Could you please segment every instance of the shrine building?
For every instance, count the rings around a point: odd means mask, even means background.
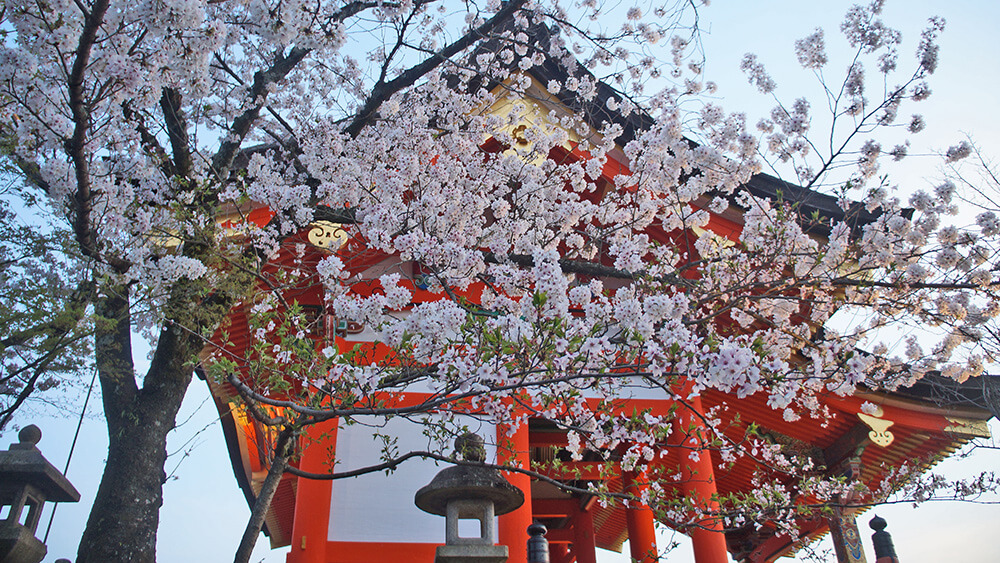
[[[696,428],[703,423],[699,415],[719,407],[726,433],[736,442],[752,423],[771,442],[810,458],[828,477],[842,476],[876,488],[893,468],[916,461],[925,469],[975,437],[987,437],[990,412],[980,405],[981,391],[959,386],[952,397],[936,396],[936,386],[925,383],[896,392],[862,391],[844,398],[831,394],[821,399],[830,416],[789,422],[759,393],[744,398],[710,389],[691,399],[681,421]],[[390,473],[382,471],[343,480],[312,480],[285,474],[266,516],[266,532],[273,547],[289,546],[288,563],[432,563],[436,547],[444,543],[444,519],[420,511],[413,503],[414,493],[444,467],[429,460],[409,460]],[[596,482],[612,491],[633,491],[649,485],[644,475],[622,470],[614,461],[610,468],[586,456],[580,461],[566,461],[567,432],[544,420],[532,419],[515,429],[483,425],[470,418],[470,427],[492,444],[509,441],[513,454],[500,453],[498,462],[527,466],[560,459],[559,468],[546,475],[554,481],[574,484],[573,492],[523,474],[508,474],[509,481],[524,492],[525,502],[519,509],[497,518],[498,542],[509,547],[510,562],[526,562],[527,527],[535,520],[547,525],[552,563],[596,563],[596,549],[622,551],[627,540],[632,558],[651,563],[657,550],[655,527],[679,527],[677,522],[655,521],[654,512],[640,505],[625,507],[579,491]],[[795,551],[805,542],[832,531],[841,561],[862,562],[854,518],[864,507],[803,516],[796,522],[801,538],[790,537],[774,526],[723,528],[715,521],[700,527],[680,527],[692,540],[697,563],[770,562]],[[374,436],[388,433],[417,450],[427,442],[419,426],[394,419],[376,431],[369,426],[333,420],[307,428],[293,466],[314,473],[341,472],[378,463],[384,445]],[[236,479],[251,506],[267,473],[271,431],[248,414],[230,383],[208,382],[220,413]],[[542,85],[567,78],[566,70],[551,59],[531,70],[523,118],[525,124],[556,113],[583,113],[595,131],[604,120],[621,124],[624,130],[620,145],[650,125],[638,114],[616,115],[604,104],[612,89],[599,82],[596,99],[585,103],[570,93],[552,94]],[[748,458],[725,464],[716,450],[696,456],[666,445],[656,463],[680,469],[684,476],[674,494],[701,500],[753,491],[761,469]],[[284,241],[272,262],[275,267],[313,268],[324,257],[351,247],[345,266],[358,279],[377,278],[381,263],[400,260],[377,252],[360,252],[344,224],[319,222]],[[755,196],[797,205],[805,229],[821,238],[829,234],[829,225],[849,218],[835,199],[761,174],[743,187]],[[377,349],[375,333],[367,326],[339,321],[328,314],[321,284],[314,280],[288,289],[285,296],[316,316],[322,329],[311,337],[346,354],[359,344]],[[235,307],[226,326],[229,354],[249,354],[254,340],[246,307]],[[633,395],[621,398],[620,408],[667,416],[676,405],[663,391],[637,389]],[[737,240],[742,228],[742,213],[733,205],[725,212],[712,214],[708,229],[724,239]],[[615,177],[629,168],[621,147],[612,152],[597,183],[613,191]],[[442,299],[442,295],[407,280],[415,304]],[[693,233],[669,233],[655,226],[648,229],[651,240],[674,242]],[[562,164],[577,159],[572,140],[549,156]],[[247,219],[264,225],[272,216],[265,207],[251,210]],[[483,287],[472,284],[463,296],[475,304]],[[866,211],[854,209],[854,220],[861,224],[874,218]],[[397,401],[420,401],[421,393],[408,391]],[[412,280],[419,277],[419,264],[404,264]],[[493,139],[486,139],[483,150],[502,150]],[[861,411],[864,402],[878,406],[872,415]]]

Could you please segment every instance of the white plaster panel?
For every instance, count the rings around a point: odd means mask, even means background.
[[[338,542],[362,542],[423,543],[443,544],[445,539],[445,518],[423,512],[414,505],[414,496],[417,490],[429,483],[446,464],[435,465],[433,461],[414,458],[404,462],[392,473],[379,472],[332,482],[328,540]],[[350,470],[380,463],[383,441],[375,436],[389,434],[398,438],[397,446],[400,453],[415,450],[426,450],[431,447],[419,424],[401,419],[394,419],[380,429],[359,424],[345,426],[342,422],[337,434],[336,459],[338,472]],[[494,427],[477,427],[476,421],[469,419],[467,425],[492,443],[495,433]],[[359,417],[365,423],[385,422],[371,417]],[[490,459],[496,454],[491,450]]]

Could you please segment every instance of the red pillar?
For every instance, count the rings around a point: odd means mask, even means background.
[[[652,510],[647,506],[631,502],[626,511],[626,518],[631,558],[638,563],[655,563],[659,560],[656,542],[654,518]],[[626,492],[639,497],[648,485],[645,475],[630,471],[623,476]]]
[[[567,544],[549,544],[550,559],[551,563],[569,563],[573,560],[568,549]]]
[[[573,520],[574,540],[573,538],[572,551],[576,558],[576,563],[597,563],[596,556],[596,545],[594,524],[593,517],[593,511],[582,508],[579,508],[574,515]]]
[[[713,463],[708,449],[702,449],[703,439],[707,437],[708,431],[703,422],[704,411],[700,397],[696,396],[688,399],[686,403],[679,406],[675,429],[683,438],[681,454],[681,491],[704,511],[718,511],[719,504],[713,499],[717,494]],[[722,522],[715,518],[704,518],[690,533],[696,563],[727,563],[729,559]]]
[[[860,534],[854,516],[843,512],[839,507],[834,506],[832,515],[827,518],[831,537],[838,563],[866,563],[866,560]]]
[[[499,517],[498,533],[499,544],[508,546],[509,553],[508,562],[527,561],[527,528],[532,524],[531,493],[530,477],[526,474],[514,472],[505,472],[506,478],[524,493],[525,503],[515,511]],[[498,464],[530,469],[529,433],[527,422],[523,422],[512,434],[508,434],[509,425],[503,424],[497,426]]]
[[[326,563],[326,546],[329,535],[329,523],[331,495],[331,482],[327,480],[313,480],[299,477],[297,481],[295,508],[293,523],[291,548],[286,559],[290,563]],[[303,448],[299,468],[304,471],[315,473],[327,473],[331,471],[334,459],[330,459],[328,447],[336,445],[337,427],[337,419],[309,426],[301,440]]]

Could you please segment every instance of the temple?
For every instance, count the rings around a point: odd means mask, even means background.
[[[723,527],[717,520],[694,526],[656,519],[650,508],[600,503],[598,497],[579,491],[600,482],[610,491],[638,491],[650,486],[649,475],[622,470],[616,461],[609,466],[587,452],[580,462],[566,457],[567,433],[544,420],[530,420],[516,429],[480,425],[471,429],[502,447],[493,451],[502,463],[521,465],[560,461],[547,475],[552,482],[512,473],[507,478],[526,495],[520,509],[498,518],[498,543],[508,546],[512,563],[526,561],[527,527],[536,520],[546,524],[553,563],[596,563],[596,549],[621,551],[627,540],[634,561],[656,561],[656,526],[674,527],[691,536],[697,563],[771,562],[826,532],[833,533],[839,561],[865,561],[853,517],[862,508],[832,509],[824,514],[805,514],[796,521],[801,537],[791,537],[773,525]],[[759,394],[741,398],[709,389],[690,399],[678,422],[691,435],[700,435],[706,411],[721,412],[723,432],[737,443],[751,427],[771,444],[811,460],[821,475],[860,481],[875,490],[894,468],[910,463],[923,470],[975,437],[989,436],[986,423],[992,414],[981,405],[981,391],[957,387],[952,397],[937,396],[934,385],[923,385],[893,393],[865,391],[846,397],[824,396],[822,406],[828,416],[789,422]],[[288,563],[430,563],[445,534],[440,520],[415,508],[412,495],[442,468],[428,460],[413,460],[390,472],[378,472],[351,479],[323,481],[284,475],[265,520],[272,547],[291,546]],[[375,436],[387,432],[418,450],[426,441],[418,427],[392,420],[377,433],[362,421],[331,421],[308,428],[292,465],[308,472],[344,471],[378,462],[384,445]],[[709,506],[713,498],[752,494],[764,469],[748,457],[729,463],[711,449],[692,456],[689,449],[665,446],[655,462],[666,468],[678,468],[685,478],[667,487],[675,494]],[[295,268],[310,272],[323,257],[339,252],[351,257],[347,267],[359,279],[378,277],[379,265],[391,260],[413,280],[420,278],[419,265],[361,248],[341,224],[321,221],[286,240],[270,264],[276,269]],[[211,382],[238,484],[251,504],[266,473],[271,431],[248,415],[231,384]],[[623,143],[648,126],[640,115],[616,116],[606,109],[610,88],[599,82],[597,99],[584,103],[568,94],[552,95],[541,85],[566,78],[566,70],[551,59],[530,71],[531,82],[522,119],[526,123],[557,113],[583,113],[595,130],[602,121],[618,122],[624,128]],[[319,319],[313,338],[346,354],[360,343],[377,356],[379,347],[370,328],[328,316],[321,285],[315,279],[289,288],[284,297]],[[744,187],[756,196],[794,203],[815,237],[827,236],[829,224],[849,218],[835,199],[764,175],[758,175]],[[233,309],[226,327],[227,351],[235,356],[251,354],[254,338],[247,305]],[[662,393],[639,389],[631,396],[621,398],[617,408],[658,416],[671,414],[677,405]],[[736,240],[743,225],[740,210],[733,206],[723,213],[713,213],[707,229],[726,239]],[[597,183],[613,191],[615,177],[629,168],[622,150],[615,150]],[[678,244],[692,233],[667,232],[653,226],[649,237],[662,243]],[[443,298],[414,282],[409,282],[414,305]],[[561,164],[577,159],[572,140],[549,156]],[[272,217],[266,207],[253,210],[245,219],[263,224]],[[464,298],[476,303],[482,287],[474,284],[464,291]],[[391,398],[399,404],[422,399],[421,393],[407,391],[406,396]],[[873,217],[857,208],[851,217],[861,225]],[[495,141],[487,139],[482,150],[503,150]],[[573,493],[557,486],[552,481],[574,485]],[[876,499],[842,499],[845,505]]]

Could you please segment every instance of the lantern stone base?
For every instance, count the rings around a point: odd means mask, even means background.
[[[31,530],[21,525],[5,521],[0,524],[0,562],[8,563],[39,563],[47,553],[46,547],[41,541],[34,537]]]
[[[508,547],[504,545],[449,545],[439,546],[436,552],[435,563],[506,563],[508,559]]]

